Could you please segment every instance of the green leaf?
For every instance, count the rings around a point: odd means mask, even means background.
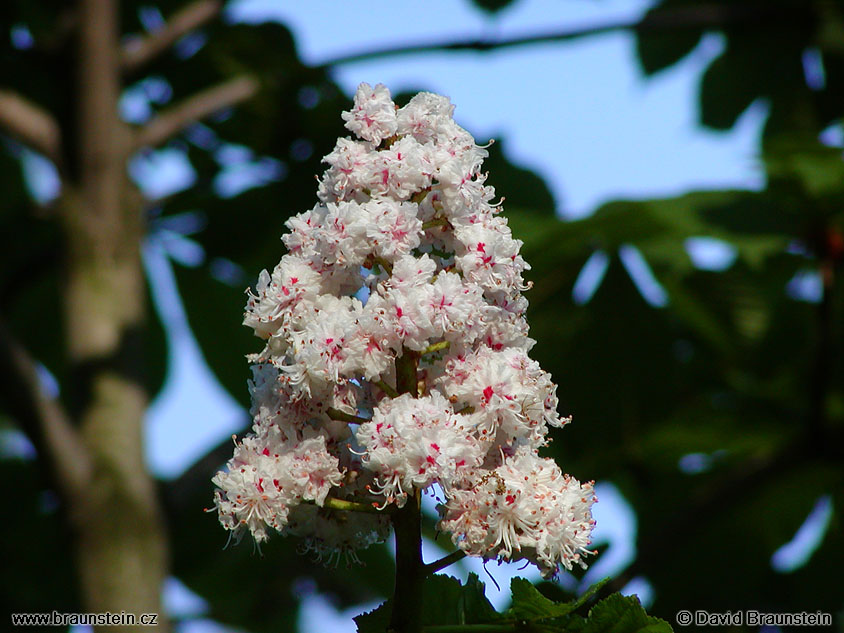
[[[612,580],[608,577],[598,581],[592,585],[573,602],[576,610],[587,603],[595,596],[599,593],[601,589]]]
[[[830,147],[819,142],[814,135],[802,133],[779,134],[766,142],[764,156],[769,177],[793,180],[800,183],[801,187],[807,198],[807,206],[815,199],[844,192],[844,162],[839,148]]]
[[[700,29],[691,28],[685,29],[648,30],[642,29],[636,31],[636,47],[639,64],[643,72],[647,75],[652,75],[675,64],[691,53],[701,40],[704,32]],[[673,9],[679,6],[689,6],[687,1],[666,0],[648,11],[643,19],[645,22],[668,9]]]
[[[246,354],[261,350],[262,342],[256,338],[248,328],[242,326],[242,312],[245,301],[243,288],[231,286],[212,277],[207,267],[191,268],[175,265],[174,269],[179,289],[191,328],[201,348],[204,357],[217,379],[233,398],[248,408],[249,401],[247,380],[250,376]]]
[[[365,612],[353,618],[357,626],[357,633],[384,633],[389,626],[392,608],[389,599],[372,611]]]
[[[508,613],[518,619],[531,620],[564,616],[569,614],[579,606],[573,602],[563,603],[555,602],[542,595],[532,583],[525,579],[516,577],[511,580],[511,590],[513,602]]]
[[[753,81],[749,81],[746,73],[752,70],[743,60],[725,51],[712,62],[703,75],[700,90],[700,120],[703,125],[718,130],[730,130],[741,115],[759,95]]]
[[[582,633],[669,633],[673,630],[670,625],[663,620],[648,615],[642,607],[637,596],[624,596],[617,593],[609,596],[594,606],[585,620],[582,627],[573,627],[566,630]]]

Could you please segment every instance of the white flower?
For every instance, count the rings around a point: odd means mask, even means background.
[[[568,423],[557,414],[556,385],[527,354],[533,344],[525,318],[528,265],[520,255],[522,243],[514,238],[481,168],[488,152],[453,120],[454,108],[447,98],[422,92],[398,111],[385,87],[360,84],[351,111],[343,114],[347,127],[358,139],[338,139],[317,188],[318,205],[289,219],[282,239],[287,251],[272,272],[263,271],[248,298],[243,322],[265,341],[262,351],[250,355],[253,432],[238,445],[226,469],[215,475],[215,505],[222,525],[238,536],[248,530],[258,542],[267,539],[269,528],[303,537],[306,547],[328,562],[386,538],[390,522],[386,515],[360,514],[323,507],[328,497],[382,508],[403,504],[417,492],[438,483],[446,496],[440,525],[464,552],[486,558],[529,559],[547,575],[581,561],[591,535],[592,484],[581,485],[535,451],[548,442],[549,427]],[[398,367],[410,355],[417,366],[415,389],[397,396]]]
[[[342,117],[346,122],[346,128],[360,137],[377,145],[384,139],[394,135],[397,127],[395,106],[391,99],[389,91],[383,84],[377,84],[374,89],[368,83],[363,83],[358,86],[354,99],[354,106],[352,111],[342,113]]]
[[[401,108],[397,113],[397,133],[401,135],[411,135],[416,140],[421,143],[434,141],[440,133],[440,129],[448,122],[453,122],[452,117],[455,108],[447,97],[426,92],[422,92],[414,96],[405,107]]]
[[[338,468],[338,460],[327,451],[325,437],[310,429],[301,440],[293,438],[281,439],[281,435],[270,433],[263,437],[249,436],[236,446],[234,455],[227,465],[227,470],[218,472],[212,481],[220,488],[214,497],[220,518],[224,526],[238,534],[244,529],[248,529],[259,543],[267,538],[266,527],[272,527],[280,531],[286,524],[290,508],[304,500],[313,501],[322,506],[330,488],[340,483],[342,475]]]
[[[407,202],[398,202],[388,198],[374,199],[362,206],[365,216],[365,239],[361,241],[376,255],[388,261],[393,261],[400,256],[407,255],[420,244],[422,232],[422,223],[418,216],[418,210],[417,205]]]
[[[475,436],[463,417],[454,412],[450,403],[436,390],[427,396],[415,398],[408,394],[392,399],[384,399],[374,411],[371,421],[361,425],[356,433],[357,440],[366,451],[362,458],[362,464],[376,473],[379,490],[389,501],[394,500],[402,506],[413,486],[423,489],[434,483],[440,483],[446,491],[463,480],[479,465],[486,448]]]
[[[529,449],[523,447],[512,457],[504,459],[504,463],[493,470],[481,471],[472,486],[453,492],[448,502],[440,509],[443,515],[439,528],[450,533],[456,546],[471,555],[509,560],[527,559],[538,565],[544,576],[553,576],[560,564],[570,571],[574,563],[586,567],[582,555],[595,553],[587,549],[594,524],[590,508],[596,500],[592,482],[581,485],[578,481],[562,473],[553,460],[541,458]]]

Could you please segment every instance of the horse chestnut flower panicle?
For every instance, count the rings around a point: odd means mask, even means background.
[[[329,166],[319,181],[317,206],[288,220],[283,238],[287,252],[272,272],[263,271],[247,302],[244,321],[265,343],[263,351],[250,356],[253,433],[238,443],[226,469],[214,476],[216,508],[222,525],[238,538],[248,530],[258,543],[268,538],[268,528],[306,538],[305,547],[330,560],[387,538],[390,507],[401,507],[418,492],[438,483],[444,495],[439,526],[464,553],[489,559],[528,559],[548,575],[583,562],[592,532],[591,504],[596,501],[591,483],[581,484],[537,452],[546,443],[549,427],[565,425],[557,412],[556,386],[528,353],[534,343],[527,332],[524,270],[530,268],[519,253],[522,243],[514,238],[480,167],[488,152],[451,118],[454,108],[446,97],[422,92],[398,109],[385,86],[359,85],[352,110],[341,115],[356,138],[342,138],[324,160]],[[402,381],[399,366],[416,372]]]

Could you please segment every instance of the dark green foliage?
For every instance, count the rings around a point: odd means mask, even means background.
[[[682,28],[653,31],[642,29],[638,30],[636,40],[638,60],[643,71],[647,75],[652,75],[678,62],[692,51],[698,44],[703,34],[703,29],[699,28]],[[665,10],[674,10],[687,11],[695,5],[687,0],[664,0],[646,13],[645,19],[657,17]]]
[[[820,0],[773,0],[766,2],[751,0],[718,0],[711,2],[692,0],[663,0],[651,9],[637,30],[637,53],[642,70],[649,75],[673,65],[693,50],[705,31],[720,32],[725,38],[725,49],[709,66],[702,77],[700,91],[700,121],[705,126],[721,130],[730,129],[749,105],[758,99],[764,99],[771,109],[768,125],[769,132],[786,130],[795,127],[821,129],[841,115],[840,82],[809,86],[804,78],[804,54],[815,52],[823,67],[836,68],[840,55],[840,34],[834,29],[840,17],[841,5]]]
[[[69,534],[64,530],[56,496],[44,487],[44,474],[35,460],[2,458],[0,462],[0,474],[9,490],[13,490],[14,518],[8,512],[5,518],[0,543],[0,557],[3,561],[3,572],[0,576],[0,606],[5,614],[25,612],[74,611],[77,604],[77,590],[75,574],[67,547]],[[0,419],[0,429],[6,428]]]
[[[498,614],[484,596],[484,586],[475,574],[471,574],[465,586],[452,577],[438,575],[427,579],[424,590],[422,630],[426,633],[459,633],[473,631],[491,633],[552,633],[556,632],[589,633],[670,633],[671,627],[664,621],[648,616],[642,608],[637,597],[624,597],[616,593],[586,609],[606,581],[596,584],[579,598],[568,601],[554,601],[544,596],[528,581],[515,577],[511,583],[512,605],[505,613]],[[389,622],[390,601],[375,610],[355,618],[359,633],[384,633]]]

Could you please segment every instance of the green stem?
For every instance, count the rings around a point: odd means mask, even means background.
[[[396,361],[396,386],[399,394],[409,393],[414,397],[418,397],[418,379],[417,372],[419,357],[419,353],[403,347],[401,356]]]
[[[394,590],[392,601],[393,606],[388,630],[392,633],[421,633],[422,587],[425,572],[421,549],[421,512],[420,507],[421,493],[415,488],[404,506],[392,515],[396,546],[396,570]],[[402,356],[396,360],[396,377],[397,389],[400,394],[410,393],[415,398],[418,394],[418,377],[417,373],[419,354],[403,347]]]
[[[422,224],[422,229],[425,230],[439,226],[448,226],[449,224],[448,219],[441,217],[437,217]]]
[[[430,345],[420,352],[420,355],[424,355],[433,353],[447,349],[450,345],[450,341],[442,341]]]
[[[377,505],[342,499],[327,497],[323,503],[322,507],[336,510],[358,512],[374,514],[383,514],[393,512],[389,507],[379,511]],[[305,501],[305,503],[316,504],[312,501]]]
[[[419,491],[415,490],[413,495],[409,497],[404,507],[395,511],[392,516],[396,546],[396,571],[392,610],[389,628],[390,633],[421,633],[422,597],[422,587],[425,574],[422,555],[420,496]]]
[[[430,191],[430,187],[426,189],[415,193],[411,196],[410,201],[419,204],[422,202]]]
[[[333,419],[333,420],[346,422],[352,424],[362,424],[369,421],[369,419],[350,414],[334,408],[328,408],[326,412],[329,418]]]
[[[372,383],[386,393],[389,397],[394,398],[400,395],[398,391],[382,380],[379,380]]]

